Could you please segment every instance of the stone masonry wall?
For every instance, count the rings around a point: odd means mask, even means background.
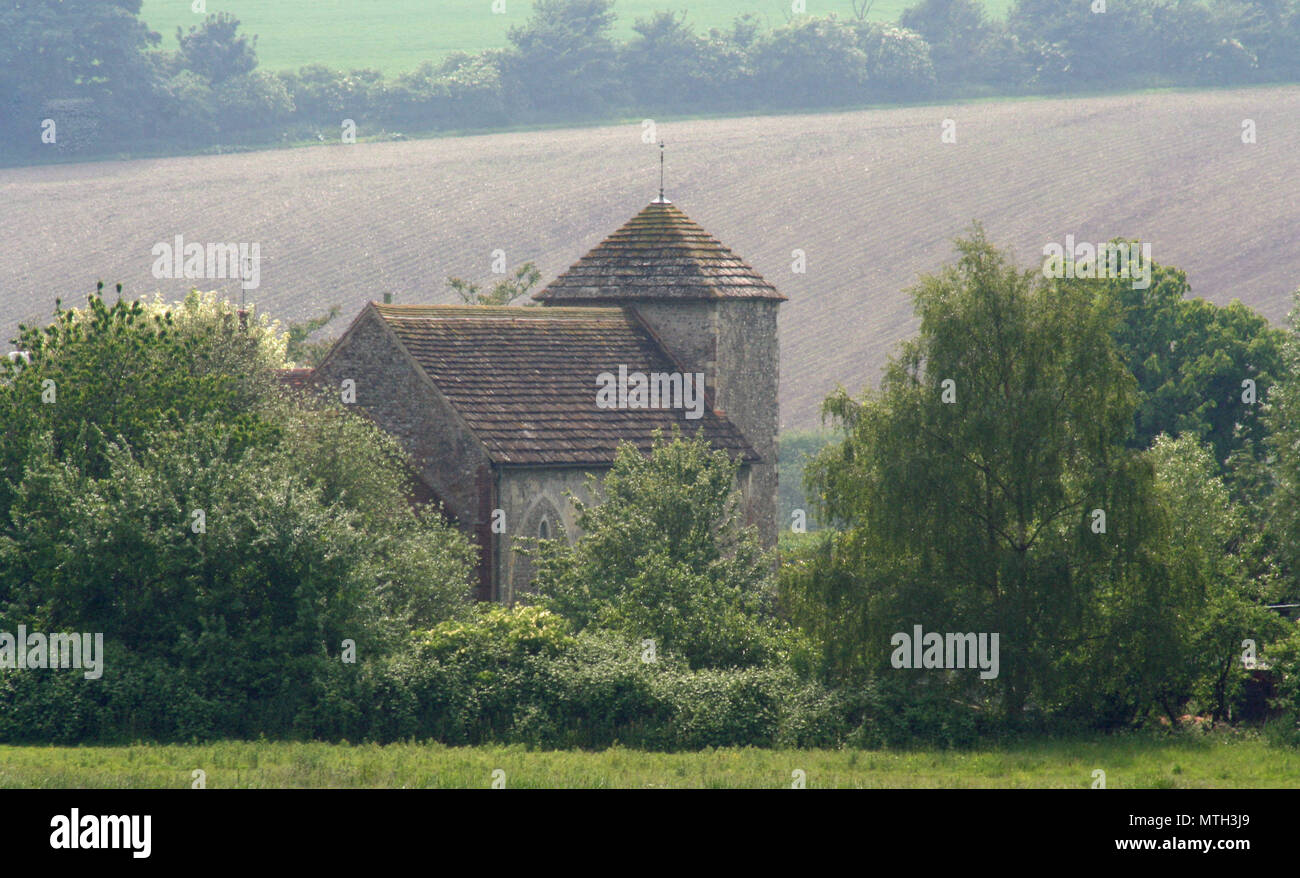
[[[779,352],[777,333],[778,301],[751,299],[699,301],[639,302],[633,305],[641,317],[687,371],[704,372],[716,406],[739,429],[762,459],[741,481],[746,522],[757,527],[765,545],[775,546],[777,535],[776,513]]]
[[[576,511],[566,495],[567,490],[584,503],[591,504],[597,500],[587,486],[586,472],[591,472],[601,479],[607,470],[596,468],[522,468],[510,467],[499,470],[497,500],[505,515],[506,533],[498,538],[500,548],[497,554],[496,584],[496,600],[509,604],[520,594],[528,589],[532,574],[531,560],[517,549],[529,545],[529,541],[539,537],[539,528],[544,518],[547,522],[549,538],[559,538],[561,524],[571,544],[580,534],[576,521]]]
[[[479,472],[490,464],[484,449],[461,424],[458,414],[421,376],[374,311],[365,310],[349,336],[342,340],[316,374],[329,387],[339,388],[343,380],[350,378],[356,381],[356,405],[388,432],[396,436],[412,457],[424,477],[467,531],[480,521]]]
[[[718,329],[716,402],[752,445],[763,461],[754,466],[751,475],[751,490],[747,492],[747,521],[757,527],[766,546],[775,546],[777,535],[776,510],[777,484],[777,435],[779,427],[779,350],[777,334],[777,300],[719,300],[716,321]]]

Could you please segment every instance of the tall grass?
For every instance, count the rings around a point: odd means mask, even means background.
[[[1095,769],[1105,770],[1107,788],[1300,788],[1300,751],[1273,747],[1252,734],[1181,733],[1170,735],[1135,735],[1035,741],[992,749],[935,752],[721,749],[687,753],[651,753],[618,748],[601,751],[530,751],[521,747],[451,748],[436,744],[342,745],[312,743],[224,742],[200,745],[101,748],[0,747],[0,787],[77,788],[184,788],[192,785],[195,770],[202,770],[207,788],[324,788],[355,787],[430,788],[484,788],[492,786],[494,770],[503,771],[507,788],[775,788],[791,786],[797,770],[805,773],[807,788],[966,788],[987,787],[1088,789]]]

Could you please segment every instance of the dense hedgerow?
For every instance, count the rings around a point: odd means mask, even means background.
[[[667,751],[727,746],[834,747],[847,741],[864,746],[902,746],[922,742],[958,746],[975,742],[979,727],[968,714],[915,699],[901,689],[832,690],[800,678],[786,666],[692,671],[680,657],[662,653],[646,663],[640,645],[603,631],[572,634],[564,620],[542,609],[484,607],[470,620],[444,623],[415,638],[407,651],[355,665],[308,659],[274,691],[252,693],[206,670],[180,670],[160,660],[139,657],[118,643],[107,644],[110,660],[101,681],[87,681],[75,670],[44,673],[0,672],[0,741],[62,743],[206,740],[260,736],[357,741],[433,740],[452,745],[516,743],[545,748],[626,746]]]

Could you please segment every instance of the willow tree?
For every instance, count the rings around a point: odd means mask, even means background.
[[[1040,271],[1019,269],[976,228],[958,244],[958,263],[911,289],[921,329],[888,363],[880,388],[854,398],[841,388],[824,402],[824,415],[844,430],[845,440],[827,447],[808,468],[808,487],[834,532],[793,591],[794,613],[825,640],[831,664],[843,671],[888,672],[893,632],[996,632],[1000,639],[1000,675],[986,682],[968,670],[959,685],[979,689],[1015,718],[1031,700],[1044,708],[1079,699],[1078,686],[1114,701],[1103,708],[1131,717],[1160,676],[1162,640],[1154,609],[1162,606],[1169,582],[1153,550],[1161,528],[1150,462],[1124,444],[1132,429],[1137,386],[1111,338],[1118,316],[1093,281],[1048,279]]]

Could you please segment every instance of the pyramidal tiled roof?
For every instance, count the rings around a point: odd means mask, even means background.
[[[581,259],[533,298],[546,304],[618,300],[684,300],[728,298],[761,298],[782,300],[786,298],[741,259],[670,202],[655,200]]]
[[[676,423],[688,437],[700,430],[713,445],[749,462],[759,457],[730,420],[706,406],[700,419],[687,418],[682,409],[609,409],[596,406],[597,376],[603,372],[617,373],[621,364],[630,371],[673,372],[679,368],[628,309],[615,307],[514,307],[386,305],[370,304],[486,447],[494,462],[506,464],[611,464],[620,442],[630,442],[648,453],[656,428],[667,436]]]

